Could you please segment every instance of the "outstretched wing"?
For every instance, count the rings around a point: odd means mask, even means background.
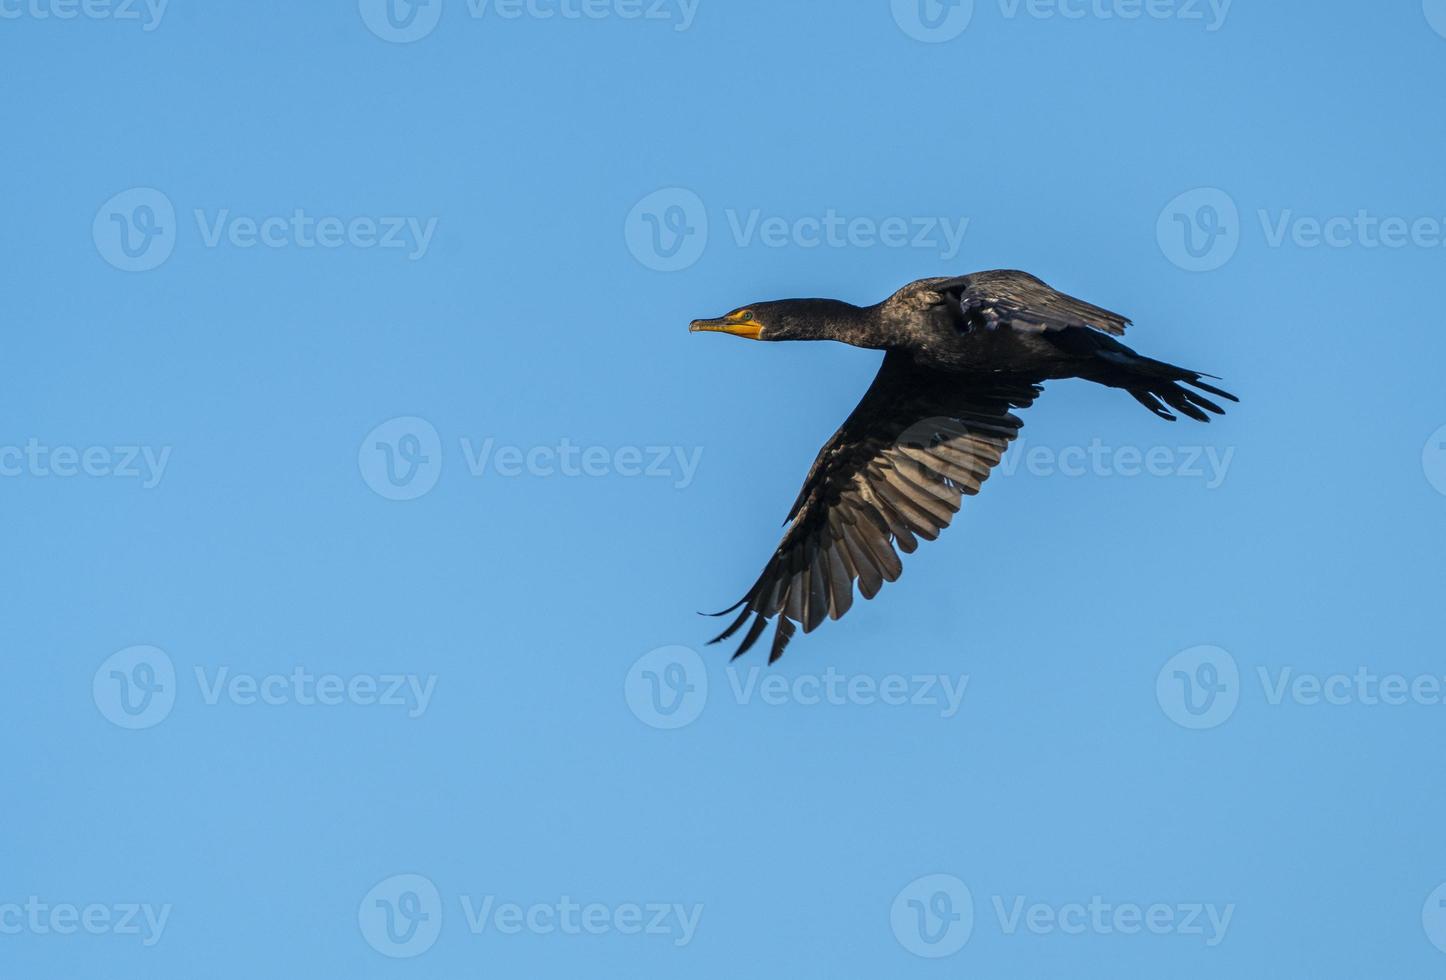
[[[1057,291],[1036,277],[1022,271],[1001,270],[976,273],[961,277],[920,280],[905,289],[925,302],[945,302],[954,307],[965,323],[972,327],[992,329],[1001,325],[1032,332],[1058,331],[1073,328],[1090,328],[1114,336],[1123,335],[1131,321],[1125,317]]]
[[[1029,406],[1042,389],[1026,382],[993,381],[974,384],[958,375],[917,367],[906,352],[889,352],[864,399],[820,452],[788,517],[788,531],[756,583],[738,604],[718,615],[742,612],[713,643],[727,639],[749,624],[735,658],[753,647],[771,620],[778,619],[769,662],[777,661],[798,626],[811,633],[826,617],[838,619],[852,607],[854,583],[865,598],[874,598],[884,582],[897,580],[903,569],[895,547],[912,554],[919,538],[933,541],[959,510],[962,496],[976,494],[1023,424],[1010,410]]]

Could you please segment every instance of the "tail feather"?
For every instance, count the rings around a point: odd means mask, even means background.
[[[1231,402],[1240,401],[1236,396],[1204,380],[1212,376],[1141,356],[1117,344],[1120,349],[1102,350],[1097,355],[1106,365],[1092,379],[1125,390],[1154,414],[1169,421],[1176,421],[1176,415],[1169,410],[1199,421],[1210,422],[1210,415],[1224,415],[1225,411],[1219,404],[1199,392],[1205,392]]]
[[[1169,412],[1159,398],[1149,391],[1142,389],[1126,389],[1137,401],[1157,416],[1171,422],[1177,421],[1177,417]]]
[[[1210,377],[1216,380],[1220,380],[1210,375],[1205,375],[1197,374],[1188,382],[1195,387],[1233,402],[1238,402],[1239,400],[1236,396],[1219,388],[1200,380],[1203,377]]]

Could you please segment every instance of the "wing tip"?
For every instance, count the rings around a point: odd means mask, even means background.
[[[785,615],[780,614],[769,656],[769,665],[775,664],[782,657],[785,650],[797,630],[797,626]]]

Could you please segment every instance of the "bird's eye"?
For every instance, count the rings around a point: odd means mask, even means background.
[[[754,315],[752,311],[744,311],[739,315],[739,319],[743,322],[750,322],[754,320]]]

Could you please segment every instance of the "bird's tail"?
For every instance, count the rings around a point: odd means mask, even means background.
[[[1233,402],[1240,401],[1236,396],[1203,379],[1220,380],[1212,376],[1142,356],[1120,345],[1118,350],[1101,350],[1095,355],[1102,363],[1099,370],[1088,375],[1092,380],[1123,389],[1157,416],[1172,422],[1177,420],[1176,412],[1203,422],[1210,422],[1210,414],[1223,415],[1225,410],[1206,394]]]

